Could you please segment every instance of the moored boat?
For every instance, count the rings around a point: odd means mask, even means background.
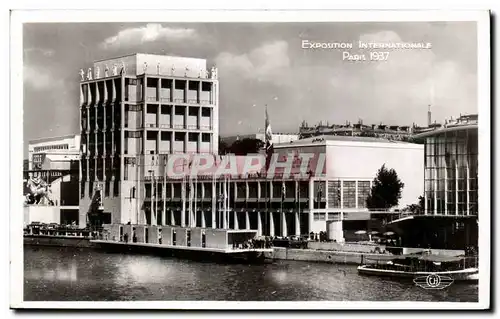
[[[425,277],[433,275],[451,279],[454,281],[477,282],[479,278],[479,274],[476,256],[453,256],[435,255],[423,252],[422,253],[394,256],[385,256],[373,257],[367,260],[367,264],[358,267],[358,274],[363,275],[376,276],[414,280],[420,277]]]

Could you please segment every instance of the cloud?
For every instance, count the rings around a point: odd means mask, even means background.
[[[197,33],[196,30],[189,28],[176,28],[164,27],[160,24],[148,24],[145,26],[125,29],[120,31],[117,35],[106,38],[99,46],[103,49],[112,49],[120,47],[157,41],[158,40],[163,39],[175,41],[192,38],[196,37]]]
[[[247,79],[253,79],[259,82],[273,82],[276,84],[284,84],[288,82],[287,75],[290,65],[290,59],[288,53],[288,43],[285,41],[274,41],[276,42],[265,43],[249,52],[240,55],[227,52],[222,52],[215,58],[215,62],[220,71],[221,76],[237,74]]]
[[[41,53],[43,56],[48,57],[52,57],[55,53],[55,51],[51,49],[37,48],[27,48],[23,50],[25,54],[26,52],[27,54],[32,53]]]
[[[27,85],[36,90],[44,90],[51,89],[62,84],[62,80],[54,77],[51,75],[50,70],[44,67],[29,65],[25,65],[23,68],[23,81],[25,85]]]

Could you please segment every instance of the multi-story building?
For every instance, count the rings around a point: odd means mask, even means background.
[[[433,124],[413,137],[425,142],[425,170],[424,174],[425,188],[423,214],[409,217],[397,221],[397,227],[404,229],[405,237],[408,246],[415,244],[430,246],[434,248],[451,248],[462,249],[477,245],[478,197],[478,115],[464,115],[454,120],[446,121],[445,125]],[[418,243],[414,243],[416,238],[419,238]]]
[[[138,216],[144,196],[144,181],[146,176],[159,176],[160,155],[179,153],[218,153],[218,87],[217,72],[215,68],[207,69],[206,60],[191,58],[144,54],[134,54],[127,56],[95,62],[87,71],[81,70],[80,96],[81,140],[82,148],[80,164],[80,227],[85,226],[85,216],[97,184],[103,188],[103,205],[111,223],[139,223]]]
[[[448,122],[444,125],[435,127],[422,132],[414,138],[425,139],[425,214],[440,215],[477,215],[478,209],[478,115],[464,115],[453,121]]]

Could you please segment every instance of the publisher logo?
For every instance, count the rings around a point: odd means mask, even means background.
[[[431,275],[417,277],[413,280],[416,285],[422,288],[427,289],[442,289],[446,288],[452,284],[454,280],[451,277],[447,276],[442,276],[435,274],[429,274]]]

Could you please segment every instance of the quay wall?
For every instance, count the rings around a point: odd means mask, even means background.
[[[345,264],[352,264],[359,265],[374,262],[369,259],[367,261],[366,257],[380,256],[380,254],[359,253],[353,252],[332,251],[322,250],[300,249],[285,248],[279,247],[274,247],[272,253],[266,253],[265,257],[268,259],[279,260],[309,261],[312,262],[336,263]]]
[[[386,245],[370,244],[344,243],[324,242],[314,242],[312,241],[307,243],[308,249],[318,250],[337,251],[349,252],[368,253],[374,253],[377,248],[380,252],[384,252],[386,249]]]
[[[89,239],[85,238],[74,238],[51,236],[39,236],[37,235],[33,236],[24,236],[23,241],[24,245],[50,246],[59,247],[66,247],[89,248],[94,248],[95,246]]]

